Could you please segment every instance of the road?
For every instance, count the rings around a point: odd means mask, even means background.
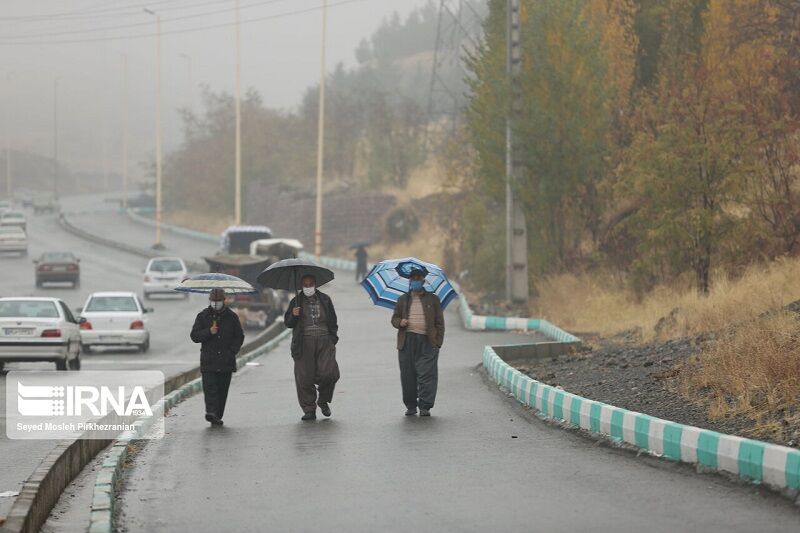
[[[440,395],[431,419],[403,417],[393,331],[386,310],[372,307],[362,290],[344,276],[330,287],[341,325],[338,352],[342,378],[336,391],[332,418],[302,423],[295,396],[287,342],[260,360],[262,366],[246,368],[233,382],[223,428],[211,428],[203,419],[202,397],[197,396],[179,405],[168,417],[166,438],[146,443],[127,472],[120,504],[120,525],[123,531],[505,531],[695,531],[714,532],[791,531],[800,528],[800,514],[785,500],[750,487],[741,487],[716,476],[701,476],[682,466],[613,449],[539,421],[484,380],[477,367],[484,344],[522,342],[521,335],[467,332],[459,327],[455,310],[447,310],[447,337],[441,355]]]
[[[142,273],[146,260],[84,241],[62,230],[54,216],[34,216],[29,213],[29,258],[13,254],[0,254],[3,275],[0,279],[0,296],[42,295],[62,298],[72,309],[82,306],[89,293],[101,290],[128,290],[140,292]],[[194,315],[203,305],[204,297],[194,296],[188,300],[168,298],[153,299],[147,303],[156,310],[151,316],[151,349],[146,355],[128,351],[98,352],[82,355],[83,370],[113,369],[157,369],[170,376],[197,365],[197,348],[188,339],[187,333]],[[0,373],[0,493],[16,492],[57,442],[43,440],[9,440],[5,433],[5,373]],[[110,210],[104,213],[75,217],[76,222],[87,229],[146,247],[152,244],[153,232],[112,212],[112,206],[94,198],[64,198],[64,210]],[[82,282],[79,289],[49,285],[41,289],[35,289],[32,259],[45,250],[71,250],[81,258]],[[164,241],[168,248],[165,253],[197,257],[214,251],[214,245],[165,234]],[[9,363],[5,370],[35,369],[50,370],[55,366],[48,363]],[[13,497],[0,497],[0,517],[5,516],[13,502]]]

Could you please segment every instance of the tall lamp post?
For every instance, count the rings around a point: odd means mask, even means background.
[[[147,8],[143,8],[145,12],[155,17],[156,21],[156,129],[155,133],[156,139],[156,195],[155,224],[156,234],[153,249],[163,249],[164,247],[161,241],[162,201],[162,153],[161,130],[161,17],[155,12]]]
[[[123,192],[122,205],[124,210],[128,208],[128,116],[128,97],[128,59],[127,54],[122,54],[123,81],[122,124],[122,170]]]
[[[319,97],[318,138],[316,189],[316,209],[315,232],[315,256],[318,262],[321,256],[322,238],[322,196],[323,192],[322,185],[324,157],[324,135],[326,68],[326,48],[327,26],[327,0],[323,0],[322,12],[321,58],[320,82]]]
[[[54,77],[53,88],[53,191],[56,201],[59,197],[59,178],[58,145],[58,87],[60,76]]]
[[[11,106],[9,105],[7,109],[6,124],[6,185],[7,196],[10,200],[12,193],[12,174],[11,151]],[[7,86],[9,90],[9,95],[8,102],[12,102],[11,96],[10,98],[12,73],[8,72],[6,75]]]
[[[235,15],[236,23],[235,28],[236,50],[235,73],[235,224],[240,225],[242,221],[241,174],[241,108],[240,57],[241,52],[240,35],[240,23],[239,0],[235,0]]]

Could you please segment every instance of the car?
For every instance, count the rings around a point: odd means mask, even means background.
[[[153,310],[144,306],[135,293],[131,292],[96,292],[89,296],[83,308],[79,310],[81,318],[85,319],[80,326],[80,330],[82,349],[86,354],[96,347],[120,347],[133,346],[143,353],[149,351],[150,341],[150,333],[148,329],[148,316]]]
[[[38,259],[34,260],[35,268],[35,283],[37,288],[42,287],[44,283],[55,282],[64,282],[71,283],[74,289],[80,286],[80,259],[76,258],[71,252],[64,252],[54,251],[52,252],[44,252]]]
[[[0,226],[0,252],[20,252],[23,256],[27,256],[28,250],[28,245],[27,236],[24,230],[17,226]]]
[[[10,200],[0,200],[0,213],[12,209],[13,205],[12,201]]]
[[[23,212],[11,210],[7,210],[0,214],[0,226],[16,226],[21,228],[26,231],[27,228],[27,220]]]
[[[17,191],[16,198],[17,200],[23,208],[27,208],[33,206],[33,194],[29,191],[25,190]]]
[[[33,198],[33,206],[34,214],[47,214],[45,213],[54,214],[58,209],[58,202],[53,196],[46,194],[40,194]]]
[[[81,366],[80,320],[76,318],[64,302],[58,298],[28,297],[23,298],[7,297],[0,299],[0,370],[9,362],[54,362],[57,370],[79,370]]]
[[[143,295],[145,299],[149,299],[152,294],[176,294],[173,289],[188,277],[188,270],[186,264],[181,258],[173,257],[158,257],[150,260],[144,271],[143,286]],[[183,293],[186,298],[189,294]]]

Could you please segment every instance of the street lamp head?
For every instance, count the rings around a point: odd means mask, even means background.
[[[143,8],[143,10],[144,12],[154,16],[157,16],[155,12],[152,10],[148,8]]]

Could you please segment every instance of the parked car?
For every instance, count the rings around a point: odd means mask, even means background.
[[[106,347],[133,346],[138,348],[142,353],[149,351],[150,339],[147,315],[153,311],[149,308],[145,308],[135,293],[129,292],[98,292],[90,295],[83,308],[79,309],[80,315],[84,320],[80,326],[81,340],[83,351],[88,354],[92,348],[101,346]]]
[[[23,212],[12,210],[8,210],[0,214],[0,226],[16,226],[20,227],[24,230],[27,230],[27,221],[26,217]]]
[[[143,285],[143,295],[145,299],[149,299],[152,294],[162,293],[163,294],[176,294],[173,289],[188,277],[188,269],[182,258],[168,257],[151,258],[144,272]],[[184,297],[188,297],[188,293],[183,293]]]
[[[17,226],[0,226],[0,252],[19,252],[24,256],[26,256],[28,251],[28,245],[27,236],[24,230]]]
[[[40,194],[33,198],[33,206],[34,214],[54,214],[58,209],[58,202],[53,196],[45,194]]]
[[[37,288],[42,287],[44,283],[55,282],[66,282],[71,283],[75,289],[80,286],[80,259],[76,258],[74,254],[70,252],[45,252],[38,259],[34,260],[35,268],[35,283]]]
[[[80,320],[76,318],[62,300],[55,298],[0,298],[0,370],[9,362],[54,362],[58,370],[79,370],[81,365]]]

